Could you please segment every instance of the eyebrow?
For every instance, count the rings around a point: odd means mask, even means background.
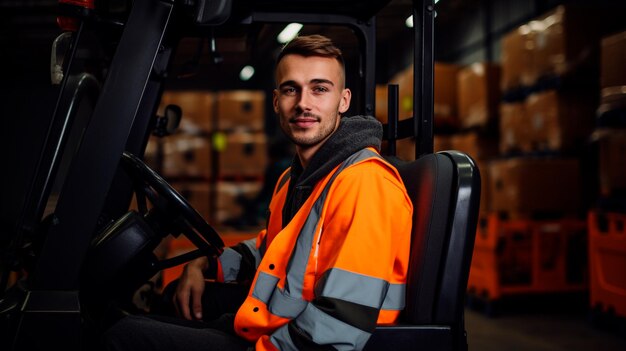
[[[315,78],[317,79],[313,79],[308,83],[313,84],[328,84],[332,86],[334,86],[333,82],[327,79],[319,78]],[[286,86],[296,86],[299,84],[292,80],[289,80],[284,82],[279,85],[279,88],[282,88]]]
[[[313,79],[309,82],[315,84],[328,84],[332,86],[334,86],[334,83],[332,81],[325,79],[317,78],[319,79]]]

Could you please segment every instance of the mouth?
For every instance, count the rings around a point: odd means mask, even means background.
[[[290,118],[289,123],[290,123],[300,128],[308,128],[317,123],[319,123],[319,118],[312,116],[303,116],[301,117],[294,117]]]

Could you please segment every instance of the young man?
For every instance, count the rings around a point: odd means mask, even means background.
[[[234,350],[250,347],[260,350],[342,349],[361,350],[376,326],[395,322],[404,304],[404,294],[409,253],[412,206],[398,172],[378,155],[383,128],[373,117],[341,117],[350,106],[351,92],[345,86],[345,69],[341,53],[328,38],[315,35],[297,38],[285,46],[278,59],[273,104],[283,131],[296,146],[296,156],[291,167],[281,177],[276,186],[271,203],[267,227],[257,238],[226,249],[218,259],[210,263],[208,258],[198,259],[187,265],[176,289],[175,300],[181,315],[188,320],[203,319],[203,301],[207,316],[205,276],[210,269],[216,271],[217,280],[223,282],[251,282],[249,290],[235,316],[233,333],[215,330],[226,318],[210,323],[211,328],[192,328],[180,325],[171,325],[139,317],[123,319],[109,334],[107,339],[112,349],[158,347],[163,349]]]

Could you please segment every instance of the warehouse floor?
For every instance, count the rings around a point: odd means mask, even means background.
[[[480,311],[473,309],[466,309],[466,328],[468,335],[469,351],[581,351],[596,350],[611,351],[626,350],[626,335],[622,335],[614,329],[611,331],[607,329],[594,328],[589,321],[588,314],[585,308],[566,309],[562,306],[555,308],[540,306],[536,308],[530,308],[526,305],[520,306],[508,311],[500,311],[496,317],[489,317]],[[622,326],[622,334],[626,329]]]

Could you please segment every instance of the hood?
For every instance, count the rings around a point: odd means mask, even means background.
[[[303,170],[298,179],[296,186],[305,185],[312,186],[348,157],[354,153],[367,147],[373,147],[377,150],[380,150],[383,131],[381,123],[372,116],[366,116],[358,115],[349,117],[342,117],[338,128],[314,155],[311,159],[307,168]],[[299,165],[299,161],[293,163]]]

